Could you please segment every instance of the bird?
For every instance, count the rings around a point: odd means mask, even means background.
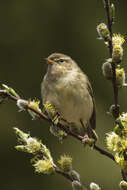
[[[41,91],[42,101],[44,105],[46,102],[50,102],[54,107],[56,111],[59,115],[61,119],[60,121],[63,125],[68,124],[68,126],[70,126],[70,130],[74,129],[71,126],[73,126],[77,129],[78,133],[79,134],[85,137],[83,138],[85,139],[92,138],[95,142],[97,139],[97,135],[95,131],[96,125],[96,109],[94,97],[92,88],[88,78],[86,74],[82,71],[78,65],[70,56],[60,53],[53,53],[45,59],[48,65],[47,71],[45,75],[41,84]]]

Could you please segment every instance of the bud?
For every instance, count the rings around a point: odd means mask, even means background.
[[[110,37],[110,35],[107,25],[104,23],[102,23],[97,26],[97,31],[100,38],[101,39],[103,39],[107,41]]]
[[[122,46],[123,45],[125,41],[124,36],[123,36],[120,34],[113,34],[112,40],[113,46],[116,45]]]
[[[106,140],[107,148],[111,151],[119,151],[120,149],[119,145],[121,144],[121,138],[114,132],[109,132],[111,133],[107,133],[106,136]]]
[[[17,98],[19,98],[19,96],[15,91],[15,90],[10,87],[6,86],[8,85],[3,84],[2,85],[7,91],[8,92]]]
[[[117,124],[114,128],[113,130],[118,136],[122,136],[123,134],[123,127],[124,126],[120,125]]]
[[[41,146],[41,150],[46,158],[51,161],[53,160],[49,149],[42,143]]]
[[[118,119],[116,120],[122,123],[124,127],[126,127],[127,129],[127,113],[122,113]]]
[[[48,101],[43,105],[45,110],[48,114],[49,114],[51,118],[55,118],[53,117],[57,114],[56,113],[54,106]]]
[[[120,67],[119,65],[116,69],[116,83],[118,87],[127,86],[127,84],[125,82],[125,73],[124,68],[120,68]]]
[[[36,110],[40,111],[41,113],[41,109],[39,107],[40,101],[38,100],[31,100],[33,101],[29,101],[28,106],[29,106],[35,109]],[[28,110],[29,113],[32,117],[32,119],[36,119],[38,116],[36,113],[29,109]]]
[[[102,68],[102,72],[104,76],[107,80],[111,80],[112,78],[112,66],[110,62],[109,61],[108,59],[104,64],[103,62]]]
[[[39,160],[35,162],[36,163],[32,165],[35,167],[35,172],[39,173],[48,174],[52,174],[55,170],[53,165],[50,160]]]
[[[117,106],[113,104],[113,105],[110,106],[109,113],[114,117],[116,117],[116,115],[119,109],[120,109],[120,105],[117,105]]]
[[[42,145],[41,141],[39,141],[35,138],[30,137],[30,135],[25,133],[17,128],[14,128],[15,132],[18,137],[18,140],[24,144],[22,145],[18,145],[15,147],[17,150],[26,152],[30,153],[34,153],[39,151],[40,149],[41,151]]]
[[[116,163],[118,163],[120,165],[123,172],[123,173],[127,174],[127,163],[126,156],[127,158],[126,151],[127,145],[124,150],[115,154],[115,159]],[[126,139],[125,142],[123,143],[126,143]]]
[[[28,152],[28,150],[26,146],[22,145],[19,145],[15,146],[15,149],[22,152]]]
[[[127,182],[123,180],[122,180],[119,185],[121,190],[127,190]]]
[[[114,132],[120,136],[124,136],[127,137],[127,113],[122,113],[116,121],[116,125],[114,129]]]
[[[122,59],[123,55],[123,49],[121,45],[116,44],[114,45],[113,46],[113,50],[112,57],[112,61],[115,63],[120,63]]]
[[[20,111],[21,111],[25,110],[28,104],[28,101],[22,99],[18,99],[17,102],[17,106],[19,107]]]
[[[78,174],[75,170],[71,170],[69,173],[69,174],[72,178],[72,179],[80,182],[80,177],[79,172]]]
[[[97,184],[93,182],[91,183],[90,184],[90,190],[101,190],[101,189],[98,184]]]
[[[79,181],[75,180],[72,182],[72,186],[73,190],[86,190],[84,188]]]
[[[17,128],[13,128],[15,133],[18,137],[18,138],[21,142],[26,143],[26,142],[30,135],[26,133],[25,133]]]
[[[64,155],[60,157],[60,160],[58,160],[58,164],[59,164],[62,171],[67,172],[71,171],[72,169],[72,158],[70,156]]]
[[[48,148],[40,141],[35,138],[31,137],[30,138],[30,134],[27,134],[17,128],[14,128],[14,130],[16,134],[18,137],[19,142],[23,144],[21,146],[21,144],[15,147],[18,150],[34,154],[39,151],[44,155],[46,159],[50,160],[52,163],[52,157],[50,152]]]
[[[57,137],[59,137],[57,138],[61,141],[67,137],[67,133],[60,129],[55,125],[51,125],[50,128],[50,130],[51,134],[52,134]]]
[[[112,22],[113,23],[114,23],[115,17],[115,7],[113,3],[112,3],[110,7],[110,15]]]
[[[29,153],[33,153],[38,152],[41,148],[41,142],[40,142],[35,138],[29,137],[26,142],[28,144],[26,146],[29,151]]]

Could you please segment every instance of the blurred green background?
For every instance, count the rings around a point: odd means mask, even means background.
[[[0,0],[0,82],[8,85],[12,87],[24,98],[36,98],[40,99],[40,85],[47,67],[44,60],[40,64],[40,57],[44,58],[54,52],[60,52],[69,55],[78,62],[80,66],[88,75],[92,84],[94,90],[97,107],[97,132],[99,136],[98,144],[105,148],[105,133],[113,129],[113,121],[111,117],[106,114],[110,106],[113,102],[113,94],[112,85],[103,78],[101,71],[101,65],[108,56],[108,52],[102,41],[97,40],[96,25],[105,21],[105,15],[102,0],[81,0],[77,1],[71,0],[12,0]],[[71,186],[66,179],[58,175],[52,176],[36,175],[29,161],[30,156],[24,153],[18,152],[13,148],[17,143],[12,127],[16,126],[25,131],[30,131],[32,136],[40,137],[42,140],[50,149],[54,158],[57,160],[61,154],[65,153],[70,154],[73,158],[73,163],[74,169],[78,171],[84,184],[88,187],[89,183],[94,181],[99,184],[104,189],[116,190],[119,189],[118,184],[121,179],[120,168],[109,159],[101,155],[97,152],[88,148],[84,149],[82,145],[74,139],[70,137],[61,144],[55,137],[50,134],[48,123],[37,120],[33,122],[28,114],[23,112],[19,113],[17,108],[14,102],[8,101],[0,106],[0,163],[0,190],[18,190],[53,189],[70,190]],[[119,32],[125,35],[127,31],[127,14],[126,9],[127,5],[127,1],[114,1],[116,8],[116,23],[114,26],[114,31]],[[127,111],[127,89],[120,89],[119,98],[122,111]],[[125,52],[123,62],[125,70],[127,61],[126,44],[125,45]]]

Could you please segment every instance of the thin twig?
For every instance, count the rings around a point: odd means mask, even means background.
[[[101,153],[101,154],[105,155],[114,161],[115,161],[115,160],[114,156],[110,153],[102,149],[96,145],[94,145],[94,149]]]
[[[60,170],[56,168],[55,170],[56,172],[57,173],[63,176],[71,182],[75,181],[74,180],[70,175],[64,172],[63,172]]]
[[[118,118],[120,113],[120,109],[119,109],[120,107],[118,103],[118,88],[116,84],[116,65],[113,61],[111,64],[112,64],[112,69],[113,77],[112,81],[114,94],[114,100],[115,104],[113,105],[115,105],[114,114],[113,114],[116,120]],[[111,59],[112,57],[113,50],[112,37],[112,20],[110,14],[110,9],[111,1],[109,0],[105,0],[105,7],[107,16],[108,28],[110,33],[109,44],[109,53]],[[127,177],[125,173],[121,170],[121,175],[122,173],[123,180],[127,181]]]
[[[65,177],[66,179],[72,183],[74,180],[74,178],[70,175],[69,174],[64,172],[61,170],[60,169],[52,160],[52,163],[56,173],[61,175]],[[46,157],[44,156],[42,151],[39,151],[38,153],[41,158],[46,159]]]
[[[14,101],[17,101],[19,98],[16,97],[11,94],[6,90],[0,90],[0,96],[4,99],[5,98],[9,98]]]
[[[26,106],[26,110],[30,110],[37,114],[40,118],[49,122],[50,123],[52,123],[52,120],[45,114],[38,110],[34,108],[28,103]],[[64,126],[59,123],[58,122],[58,127],[64,131],[69,135],[73,137],[81,142],[82,142],[83,138],[83,136],[81,136],[70,131],[67,126]],[[96,145],[95,146],[94,144],[93,149],[106,156],[114,161],[115,161],[114,158],[114,156],[110,153],[102,149]],[[5,90],[0,90],[0,96],[2,96],[6,98],[8,98],[12,100],[17,102],[19,98],[16,97],[11,94]]]
[[[72,176],[67,173],[66,173],[63,171],[52,161],[52,163],[56,173],[61,175],[65,177],[66,179],[72,183],[75,179],[72,177],[74,176]],[[39,157],[45,160],[46,159],[47,159],[44,155],[42,151],[39,151],[38,153]],[[86,188],[85,190],[87,190]],[[82,184],[81,183],[81,185],[82,185]]]
[[[53,162],[53,165],[55,169],[55,172],[63,176],[72,183],[72,182],[76,180],[77,181],[75,178],[73,175],[71,175],[68,173],[61,171],[59,167]],[[80,187],[83,189],[81,190],[87,190],[84,186],[80,181],[80,180],[79,178],[78,182],[80,182],[80,186],[81,185]]]
[[[121,168],[121,172],[123,180],[127,182],[127,176]]]
[[[119,111],[120,113],[118,102],[118,88],[116,84],[116,65],[113,61],[112,63],[112,69],[113,77],[112,81],[114,94],[114,99],[115,105],[114,116],[116,120],[119,116]],[[109,44],[109,50],[110,58],[112,58],[113,49],[112,38],[112,20],[110,14],[110,6],[111,4],[110,0],[105,0],[105,7],[107,16],[107,20],[108,28],[110,33]]]
[[[63,172],[60,170],[58,170],[60,169],[56,167],[55,169],[56,173],[57,173],[63,176],[72,183],[74,180],[75,182],[75,179],[67,173]],[[81,190],[87,190],[81,183],[80,181],[80,185],[82,185],[79,187],[83,189]]]

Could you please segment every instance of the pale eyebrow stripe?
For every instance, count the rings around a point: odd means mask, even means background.
[[[69,60],[69,58],[63,57],[58,57],[60,58],[56,58],[53,60],[57,61],[61,59],[65,60]]]

